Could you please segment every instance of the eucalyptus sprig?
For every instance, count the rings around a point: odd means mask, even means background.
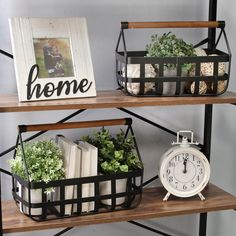
[[[125,137],[125,132],[121,129],[114,138],[109,132],[110,131],[104,128],[95,132],[93,136],[85,136],[81,138],[84,141],[86,141],[98,148],[98,159],[99,171],[105,174],[115,173],[120,172],[127,172],[133,170],[142,168],[142,164],[138,157],[137,153],[135,150],[134,139],[132,135]]]

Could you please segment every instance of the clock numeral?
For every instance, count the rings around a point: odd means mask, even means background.
[[[201,167],[199,170],[199,174],[203,174],[203,169]]]
[[[167,174],[169,174],[171,173],[170,169],[167,169],[166,173],[167,171]]]
[[[175,163],[173,162],[169,162],[169,167],[175,167]]]
[[[168,180],[169,182],[173,182],[173,176],[169,176]]]
[[[195,161],[195,156],[193,155],[192,161]]]
[[[180,156],[175,156],[175,162],[179,162],[180,160]]]
[[[192,182],[191,187],[194,188],[196,186],[194,182]]]
[[[200,176],[198,174],[197,179],[199,182],[200,180]]]
[[[178,186],[178,182],[175,182],[175,187],[177,190]]]
[[[187,188],[187,186],[185,185],[183,185],[183,190],[186,190]]]

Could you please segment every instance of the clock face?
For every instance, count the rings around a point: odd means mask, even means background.
[[[164,156],[161,164],[160,173],[160,178],[165,188],[172,194],[181,197],[189,197],[194,195],[198,193],[205,187],[209,180],[210,174],[210,167],[208,162],[205,156],[201,152],[196,149],[192,148],[180,148]]]
[[[202,161],[198,157],[193,154],[185,153],[180,153],[171,158],[166,166],[166,177],[171,187],[179,191],[186,192],[190,190],[194,189],[201,184],[204,178],[205,174],[205,169]]]

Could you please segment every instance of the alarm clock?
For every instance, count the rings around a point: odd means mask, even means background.
[[[197,194],[201,200],[205,200],[205,197],[200,193],[204,189],[208,182],[210,177],[210,166],[206,156],[195,147],[190,145],[198,145],[199,143],[193,141],[193,132],[191,131],[182,130],[177,132],[177,141],[172,143],[172,145],[178,145],[171,148],[166,152],[162,156],[160,160],[159,176],[162,184],[167,191],[167,193],[162,201],[167,201],[171,194],[180,197],[185,198],[193,196]],[[180,134],[187,133],[191,135],[190,142],[186,136],[183,136],[180,143]]]

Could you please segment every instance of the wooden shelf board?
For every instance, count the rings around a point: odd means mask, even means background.
[[[96,97],[88,98],[67,99],[59,100],[40,101],[32,102],[18,102],[18,98],[16,94],[6,95],[0,95],[0,112],[21,112],[32,111],[55,110],[78,109],[90,109],[105,108],[128,107],[157,106],[182,105],[211,104],[236,103],[236,93],[232,92],[227,92],[222,95],[218,96],[187,97],[138,97],[126,96],[122,91],[116,90],[111,90],[109,91],[98,91]]]
[[[3,232],[6,233],[20,232],[38,230],[69,227],[80,226],[84,226],[94,224],[101,224],[106,223],[126,221],[162,217],[206,212],[223,210],[236,209],[236,197],[211,184],[202,192],[206,198],[206,201],[201,201],[197,196],[192,198],[183,199],[174,197],[172,196],[167,202],[163,202],[162,200],[166,192],[162,187],[156,188],[145,189],[141,203],[137,208],[123,211],[110,212],[84,216],[73,217],[71,218],[54,220],[41,222],[36,222],[24,215],[20,213],[14,202],[15,201],[4,201],[2,205],[3,209]]]

